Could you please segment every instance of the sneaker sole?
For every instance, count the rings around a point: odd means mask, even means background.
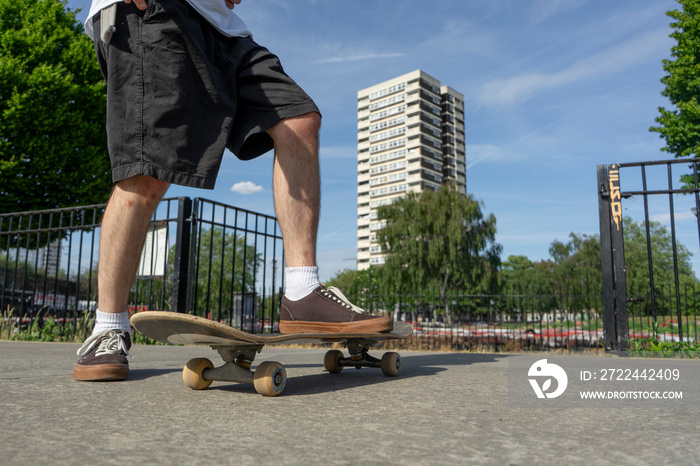
[[[393,327],[393,321],[388,318],[379,318],[375,319],[361,321],[336,323],[328,322],[294,321],[280,321],[279,328],[281,333],[358,333],[388,333],[392,331]]]
[[[73,379],[81,381],[119,381],[127,379],[129,368],[122,365],[108,364],[85,365],[75,364],[73,371]]]

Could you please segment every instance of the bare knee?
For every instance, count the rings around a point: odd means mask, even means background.
[[[115,186],[112,200],[118,199],[124,203],[126,207],[132,207],[152,213],[168,189],[170,184],[146,175],[139,175],[119,181]]]
[[[280,121],[271,129],[268,132],[275,142],[275,146],[290,144],[298,144],[307,145],[312,144],[317,145],[318,135],[321,125],[321,117],[316,111],[302,115],[286,119]]]

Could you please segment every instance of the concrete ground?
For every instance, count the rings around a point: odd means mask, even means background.
[[[256,394],[252,386],[218,382],[200,392],[184,387],[180,371],[189,358],[205,356],[218,363],[220,357],[207,347],[133,346],[129,381],[105,383],[76,382],[71,377],[79,344],[0,342],[0,464],[162,464],[530,464],[700,464],[698,391],[684,393],[683,402],[649,407],[640,402],[634,407],[547,408],[515,406],[509,400],[509,357],[501,354],[403,352],[403,372],[398,378],[386,378],[377,369],[346,369],[338,375],[324,372],[322,362],[325,349],[266,347],[255,362],[274,359],[285,364],[289,378],[283,395],[271,399]],[[567,356],[576,369],[600,363],[600,356]],[[681,361],[682,374],[700,373],[700,362]]]

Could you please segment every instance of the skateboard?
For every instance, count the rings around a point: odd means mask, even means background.
[[[340,350],[329,350],[324,357],[324,368],[331,373],[339,373],[345,367],[367,367],[380,368],[385,376],[397,376],[401,369],[401,356],[394,352],[387,352],[379,359],[368,354],[370,347],[380,340],[404,339],[413,333],[413,327],[408,323],[395,322],[393,331],[389,333],[309,333],[287,334],[251,334],[214,321],[191,315],[160,311],[146,311],[131,316],[131,325],[149,338],[162,342],[185,345],[206,345],[218,352],[225,363],[216,368],[208,358],[196,358],[188,361],[183,370],[183,382],[191,389],[200,390],[208,388],[213,381],[222,381],[253,384],[256,392],[264,396],[275,396],[281,394],[285,387],[287,379],[286,371],[282,363],[271,361],[261,362],[253,372],[251,365],[256,355],[267,345],[342,342],[349,351],[349,358]]]

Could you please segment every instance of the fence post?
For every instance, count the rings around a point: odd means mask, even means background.
[[[184,197],[180,197],[178,201],[177,234],[175,249],[173,280],[173,298],[172,309],[181,313],[186,312],[187,300],[190,249],[192,202],[190,198]]]
[[[616,334],[614,316],[615,303],[614,302],[614,285],[612,252],[611,227],[610,222],[611,214],[610,210],[607,165],[597,165],[599,217],[601,259],[602,285],[603,323],[604,330],[604,346],[606,351],[612,350],[615,346]]]
[[[611,214],[615,224],[615,228],[611,228],[611,232],[613,251],[615,294],[615,312],[616,334],[617,347],[615,349],[619,351],[625,351],[629,349],[629,326],[627,302],[626,267],[624,253],[623,221],[622,216],[619,165],[614,164],[609,167],[608,179],[609,177]]]
[[[599,216],[601,251],[604,342],[606,350],[629,350],[629,327],[627,307],[626,272],[625,266],[621,200],[619,165],[614,164],[609,166],[605,165],[597,165],[597,172],[599,203]]]
[[[186,288],[187,286],[187,300],[185,306],[188,311],[193,311],[195,306],[196,285],[195,281],[198,277],[196,268],[199,261],[198,238],[199,230],[201,227],[199,220],[199,216],[202,205],[200,198],[195,198],[192,202],[192,206],[191,215],[189,219],[190,226],[189,230],[190,234],[188,242],[188,248],[189,258]],[[198,308],[196,311],[200,311]]]

